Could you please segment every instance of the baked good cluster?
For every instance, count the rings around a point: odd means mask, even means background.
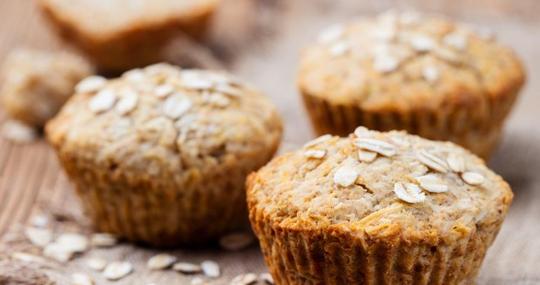
[[[1,96],[4,109],[13,120],[44,131],[96,231],[104,233],[109,240],[119,238],[156,247],[205,246],[234,231],[245,230],[249,220],[272,276],[239,276],[233,284],[250,284],[258,279],[281,284],[473,284],[488,248],[493,243],[514,197],[508,184],[485,165],[502,136],[504,123],[524,83],[525,71],[516,53],[496,41],[491,33],[441,17],[409,12],[387,12],[374,17],[353,19],[327,28],[303,50],[298,61],[297,86],[318,138],[274,158],[288,124],[272,101],[259,88],[224,71],[185,68],[161,62],[163,46],[178,34],[201,39],[219,1],[153,1],[39,0],[44,13],[62,37],[81,50],[87,59],[69,54],[27,50],[14,52],[4,63]],[[219,276],[219,267],[210,261],[199,265],[175,263],[175,270],[192,273],[202,271],[210,278]],[[250,242],[249,236],[235,235],[223,241],[225,247],[239,249]],[[150,268],[173,267],[175,256],[161,255],[149,261]],[[122,262],[108,272],[118,280],[134,269]],[[24,141],[37,134],[12,126],[11,133]],[[47,256],[57,259],[49,237],[43,244]],[[121,4],[125,13],[110,15]],[[121,72],[106,78],[101,71]]]

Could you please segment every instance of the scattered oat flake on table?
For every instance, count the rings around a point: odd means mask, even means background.
[[[37,131],[33,128],[21,122],[13,120],[6,120],[2,125],[0,131],[1,136],[7,140],[16,143],[29,143],[34,141],[37,139],[38,135]]]
[[[77,93],[90,93],[99,91],[102,88],[106,85],[107,81],[106,79],[100,76],[91,76],[84,79],[76,85],[75,89]]]
[[[417,156],[418,160],[430,168],[437,171],[444,173],[448,172],[448,167],[446,161],[440,158],[440,157],[425,150],[420,150],[417,154]]]
[[[87,237],[83,235],[75,233],[65,233],[60,235],[59,235],[55,242],[56,243],[61,245],[67,250],[77,253],[83,252],[87,250],[89,242]]]
[[[326,150],[321,150],[312,149],[304,151],[304,156],[308,157],[309,158],[321,159],[322,158],[326,155]]]
[[[72,274],[72,284],[75,285],[93,285],[94,283],[93,279],[89,276],[85,274],[81,273],[76,273]]]
[[[20,261],[30,263],[47,263],[47,260],[39,256],[23,252],[15,252],[11,254],[11,257]]]
[[[259,275],[259,279],[269,285],[275,284],[273,278],[270,273],[265,272],[267,273],[262,273]]]
[[[201,262],[201,268],[205,276],[213,278],[216,278],[220,276],[220,268],[218,264],[214,261],[208,260]]]
[[[244,249],[248,247],[254,242],[254,238],[252,234],[245,232],[236,232],[238,233],[233,233],[226,235],[221,238],[220,237],[219,243],[222,248],[231,251],[236,251]]]
[[[436,193],[440,193],[447,192],[448,190],[448,185],[444,184],[444,183],[437,175],[433,174],[429,174],[417,177],[416,176],[416,180],[420,183],[420,187],[424,189],[429,192]]]
[[[461,176],[462,178],[467,184],[472,185],[474,186],[483,184],[485,180],[485,177],[481,174],[476,172],[468,171],[469,172],[464,172]]]
[[[117,237],[111,234],[107,233],[96,233],[91,236],[90,241],[92,246],[97,247],[110,247],[115,245],[119,242],[118,241]]]
[[[72,251],[67,248],[61,244],[55,243],[51,243],[46,246],[43,251],[43,255],[46,257],[51,258],[59,262],[64,263],[72,259],[73,256],[75,252]]]
[[[200,285],[205,284],[204,279],[203,279],[199,277],[196,277],[192,279],[190,283],[192,285]]]
[[[231,280],[230,285],[249,285],[257,283],[258,278],[256,274],[252,273],[245,273],[247,274],[242,274],[238,275]]]
[[[49,221],[48,217],[44,215],[36,215],[38,216],[34,216],[31,220],[31,225],[35,227],[42,228],[46,227],[48,225]]]
[[[105,89],[100,91],[95,95],[91,98],[88,104],[89,108],[92,112],[97,113],[104,112],[110,110],[114,105],[116,101],[116,95],[113,91],[108,89]]]
[[[33,244],[40,247],[44,247],[53,241],[53,234],[51,230],[47,229],[29,227],[25,229],[25,234],[29,241]]]
[[[128,275],[133,271],[133,267],[131,263],[127,262],[113,262],[106,266],[106,267],[103,273],[104,277],[109,280],[118,280],[123,278]]]
[[[423,202],[425,199],[425,194],[421,192],[421,190],[417,185],[409,183],[404,184],[399,182],[394,184],[394,192],[398,198],[406,202],[411,203],[416,203]]]
[[[344,165],[344,166],[339,167],[336,171],[333,177],[334,183],[335,183],[343,187],[347,187],[353,185],[358,177],[358,173],[354,167],[348,165]]]
[[[171,266],[176,262],[177,258],[174,256],[167,254],[157,254],[159,255],[152,256],[147,262],[147,268],[151,269],[152,270],[160,270],[165,269]]]
[[[186,262],[178,262],[173,265],[173,270],[186,274],[193,274],[201,272],[202,270],[200,265]]]
[[[107,260],[98,257],[94,257],[92,258],[88,258],[86,261],[86,266],[91,269],[97,271],[103,271],[107,265]]]

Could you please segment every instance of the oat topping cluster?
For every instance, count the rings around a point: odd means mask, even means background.
[[[415,12],[401,12],[389,11],[378,16],[373,22],[362,20],[345,24],[336,24],[322,31],[317,38],[318,43],[324,46],[332,57],[342,57],[352,54],[363,59],[371,60],[373,69],[382,74],[390,73],[399,69],[402,63],[419,54],[426,54],[430,53],[436,57],[451,64],[457,64],[463,61],[462,53],[467,49],[469,38],[473,34],[485,40],[492,40],[493,34],[489,32],[471,28],[464,25],[458,25],[448,33],[442,36],[419,25],[425,21],[421,15]],[[440,77],[440,69],[433,63],[423,66],[422,75],[425,80],[434,84]],[[359,33],[363,36],[358,39]],[[357,31],[365,31],[361,34]]]
[[[130,87],[126,86],[119,88],[109,86],[105,78],[98,76],[91,76],[80,82],[76,88],[77,93],[91,93],[95,94],[89,102],[87,107],[96,114],[113,110],[121,115],[126,115],[137,108],[140,93],[150,93],[163,100],[161,109],[164,116],[174,120],[179,118],[192,108],[193,103],[185,92],[195,91],[200,93],[202,102],[220,108],[225,108],[236,98],[242,95],[240,84],[237,80],[219,73],[204,72],[199,70],[180,70],[164,64],[159,64],[148,67],[144,70],[138,69],[127,72],[122,76],[132,84]]]
[[[466,183],[473,186],[478,186],[482,185],[485,179],[482,174],[468,169],[465,162],[464,158],[454,153],[450,153],[443,155],[436,151],[431,149],[415,148],[415,157],[418,162],[425,166],[425,170],[418,173],[414,173],[414,181],[408,182],[395,182],[393,191],[398,198],[409,203],[419,203],[425,201],[426,197],[425,190],[428,193],[443,193],[448,191],[448,185],[445,183],[442,175],[452,172],[458,174],[461,179]],[[354,133],[354,145],[358,148],[356,160],[362,163],[370,164],[379,157],[386,157],[390,158],[400,155],[400,148],[410,148],[411,146],[407,141],[397,136],[390,137],[389,141],[382,140],[373,137],[370,131],[363,127],[358,127]],[[360,174],[356,167],[351,164],[346,163],[335,170],[333,177],[333,182],[340,187],[348,187],[355,184]],[[323,159],[327,151],[324,149],[317,148],[318,145],[332,138],[332,135],[324,135],[308,143],[304,147],[304,156],[314,159]]]

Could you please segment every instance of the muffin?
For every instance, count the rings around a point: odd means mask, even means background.
[[[151,1],[123,0],[112,1],[108,0],[38,0],[39,4],[46,16],[66,42],[74,44],[85,52],[95,63],[100,69],[112,72],[124,71],[130,68],[139,67],[154,63],[161,59],[160,50],[171,39],[180,34],[185,34],[199,39],[204,35],[211,17],[218,5],[219,0],[155,0]]]
[[[359,126],[385,131],[396,129],[403,130],[431,139],[455,142],[484,158],[488,158],[497,144],[504,123],[525,80],[524,70],[519,60],[511,50],[495,42],[492,35],[478,29],[444,19],[410,13],[387,12],[373,19],[361,19],[330,27],[319,35],[318,42],[303,51],[297,78],[297,83],[316,132],[321,135],[328,133],[345,136]]]
[[[3,108],[9,117],[34,127],[43,127],[47,121],[54,116],[65,102],[73,93],[74,87],[78,82],[92,73],[93,69],[90,64],[78,56],[66,53],[55,53],[31,49],[21,48],[13,51],[8,55],[2,67],[1,74],[2,87],[0,91],[0,97]]]
[[[282,124],[274,106],[254,88],[225,73],[200,70],[183,70],[166,64],[159,64],[130,71],[118,79],[108,80],[98,77],[89,77],[78,84],[76,94],[69,100],[56,117],[47,124],[46,131],[48,139],[56,151],[62,165],[75,186],[83,206],[98,230],[115,234],[133,241],[139,241],[158,246],[205,243],[247,222],[245,199],[245,177],[269,161],[278,147],[282,133]]]
[[[431,141],[400,131],[382,132],[370,131],[361,127],[347,138],[326,135],[308,143],[302,149],[277,157],[256,173],[249,176],[247,184],[248,209],[252,226],[259,240],[267,264],[277,284],[473,284],[487,250],[497,235],[511,202],[513,195],[509,186],[503,179],[487,168],[481,159],[453,143]]]

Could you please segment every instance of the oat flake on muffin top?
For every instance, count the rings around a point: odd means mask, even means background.
[[[373,131],[360,127],[348,139],[326,135],[308,143],[300,150],[280,156],[250,178],[249,203],[256,203],[263,213],[272,217],[283,227],[321,229],[334,226],[347,231],[364,230],[369,233],[383,233],[387,230],[398,229],[407,235],[422,232],[446,233],[450,232],[465,233],[479,225],[500,219],[500,214],[506,212],[512,199],[512,192],[505,181],[486,167],[482,160],[452,143],[435,142],[396,131],[385,133]]]

